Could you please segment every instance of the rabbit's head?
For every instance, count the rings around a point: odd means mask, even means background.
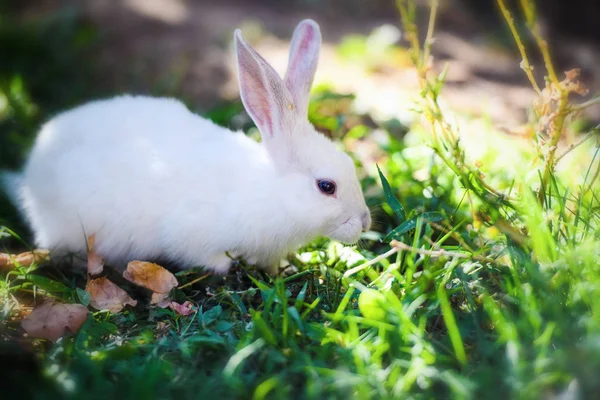
[[[262,141],[278,170],[285,178],[286,185],[279,190],[288,190],[290,207],[309,215],[297,215],[303,224],[308,224],[312,232],[347,243],[353,243],[359,239],[361,232],[369,229],[371,220],[369,211],[365,203],[353,160],[345,153],[341,151],[326,137],[316,131],[307,119],[310,92],[318,60],[321,38],[319,26],[313,20],[304,20],[295,29],[292,40],[287,71],[284,79],[244,40],[239,29],[234,34],[240,92],[243,104],[261,133]]]

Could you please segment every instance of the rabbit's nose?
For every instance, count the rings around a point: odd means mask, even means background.
[[[365,232],[369,230],[371,225],[371,218],[370,213],[369,211],[365,211],[361,216],[362,227],[362,231]]]

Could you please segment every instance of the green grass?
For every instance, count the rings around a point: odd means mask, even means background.
[[[386,129],[387,122],[377,127],[387,133],[380,143],[378,165],[357,163],[364,176],[362,183],[374,214],[374,228],[355,249],[319,238],[301,250],[293,261],[299,272],[291,277],[273,279],[244,264],[225,277],[204,280],[172,293],[179,300],[191,299],[198,311],[187,317],[149,306],[147,292],[131,291],[140,303],[119,313],[93,312],[79,332],[54,343],[24,338],[19,326],[19,309],[49,297],[66,302],[81,303],[85,272],[52,266],[20,267],[2,275],[0,290],[3,306],[0,312],[0,390],[10,398],[258,398],[526,398],[546,398],[566,392],[591,399],[600,389],[600,205],[597,183],[592,185],[599,158],[593,147],[582,146],[572,169],[551,175],[541,203],[535,192],[540,186],[540,174],[526,174],[536,162],[531,148],[521,149],[496,145],[491,127],[484,140],[490,143],[485,153],[476,155],[486,179],[484,183],[461,144],[443,132],[432,138],[427,120],[443,121],[444,115],[432,113],[442,81],[433,80],[423,93],[419,111],[428,118],[416,121],[402,137]],[[30,139],[40,118],[71,102],[48,105],[37,94],[46,90],[19,71],[6,74],[0,95],[12,99],[0,116],[0,148],[11,145],[11,162],[2,160],[2,166],[11,166],[22,157],[28,145],[17,143],[22,134]],[[351,115],[347,103],[353,99],[321,88],[316,91],[310,117],[318,127],[341,139],[350,150],[370,140],[369,116]],[[239,103],[216,110],[208,116],[225,125],[240,112]],[[181,285],[202,276],[201,269],[176,273]],[[18,242],[7,228],[1,228],[0,245],[15,247]],[[351,275],[346,272],[388,251],[390,256]],[[16,221],[14,211],[6,206],[0,214],[4,221]],[[402,251],[391,250],[390,239],[405,243]],[[344,121],[350,117],[356,122],[348,134]],[[484,185],[491,185],[509,196],[498,196]],[[76,48],[77,33],[66,41]],[[17,108],[36,111],[19,114]],[[74,99],[86,97],[72,92]]]

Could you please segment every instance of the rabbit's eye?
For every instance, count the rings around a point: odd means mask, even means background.
[[[320,191],[325,194],[327,195],[331,195],[335,194],[336,186],[334,182],[328,180],[322,179],[321,179],[317,181],[317,185]]]

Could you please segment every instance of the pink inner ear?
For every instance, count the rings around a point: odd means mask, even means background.
[[[293,59],[288,67],[288,69],[292,70],[296,68],[298,63],[305,55],[308,49],[310,44],[313,40],[314,36],[314,32],[313,29],[307,27],[305,30],[306,32],[301,36],[302,38],[299,44],[297,49],[295,51],[295,55]]]
[[[260,78],[260,71],[254,71],[254,73],[250,73],[254,65],[247,63],[246,60],[240,60],[241,65],[240,72],[245,76],[241,81],[241,93],[244,99],[247,110],[260,130],[262,134],[273,135],[273,124],[270,112],[270,104],[268,96],[268,89]]]

